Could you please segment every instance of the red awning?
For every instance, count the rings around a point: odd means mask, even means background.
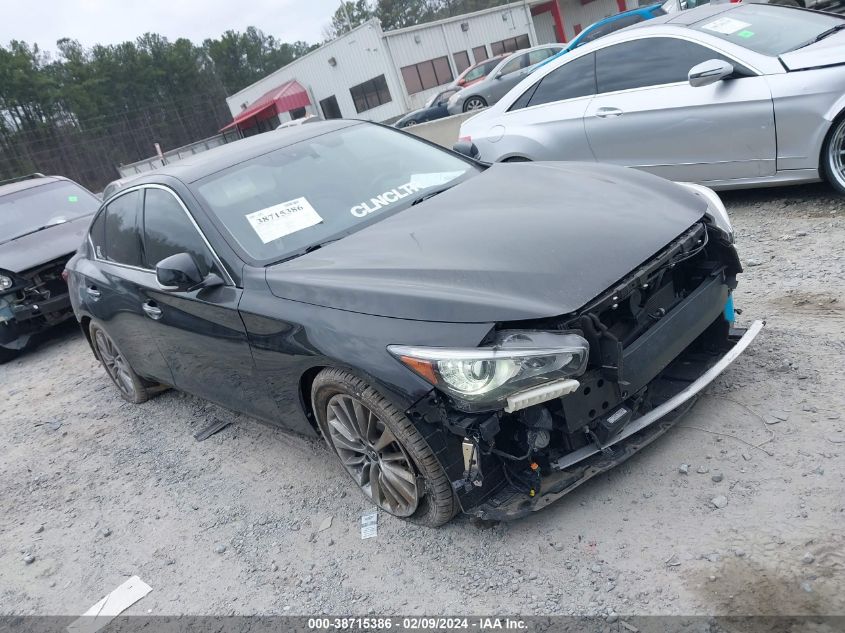
[[[251,127],[259,121],[267,119],[277,114],[306,106],[311,104],[310,100],[306,91],[296,80],[291,80],[263,95],[235,117],[232,122],[219,131],[223,132],[237,126],[241,128]]]

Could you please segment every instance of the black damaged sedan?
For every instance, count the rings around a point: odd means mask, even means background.
[[[717,196],[704,187],[674,184],[640,172],[610,166],[557,163],[483,165],[390,128],[361,122],[333,121],[262,135],[218,148],[144,176],[106,201],[94,219],[84,245],[68,265],[72,304],[92,349],[125,399],[139,404],[168,385],[295,432],[320,433],[362,492],[384,511],[435,527],[462,511],[487,519],[516,518],[538,509],[633,454],[667,430],[701,390],[740,354],[761,328],[735,329],[731,296],[740,268],[727,215]]]

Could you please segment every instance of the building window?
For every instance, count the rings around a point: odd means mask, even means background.
[[[336,97],[333,95],[325,99],[320,100],[320,106],[323,113],[323,119],[337,119],[342,118],[342,116]]]
[[[401,70],[408,94],[413,94],[451,82],[453,79],[452,71],[449,65],[448,57],[444,56],[435,59],[422,62],[412,65],[404,67]]]
[[[488,57],[486,46],[483,45],[473,48],[473,56],[476,64],[489,58]]]
[[[453,54],[453,59],[455,64],[456,70],[458,74],[462,73],[464,70],[470,66],[470,63],[468,53],[465,51],[461,51]]]
[[[526,48],[530,48],[530,42],[527,34],[523,34],[515,37],[492,43],[491,48],[493,55],[499,55],[505,53],[511,53]]]
[[[363,83],[350,88],[350,93],[354,102],[357,112],[360,113],[392,101],[384,74]]]

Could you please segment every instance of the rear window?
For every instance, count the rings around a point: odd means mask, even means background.
[[[798,10],[792,8],[767,5],[747,4],[694,23],[692,27],[702,32],[744,47],[761,54],[772,56],[777,56],[811,43],[821,34],[845,23],[845,18],[824,13]]]

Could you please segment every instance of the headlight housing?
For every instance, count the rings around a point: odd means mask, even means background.
[[[731,222],[725,207],[717,193],[708,187],[693,183],[678,183],[704,199],[708,204],[708,214],[716,227],[723,231],[731,244],[734,240],[734,234]]]
[[[0,292],[3,292],[9,289],[14,285],[14,281],[11,277],[4,275],[0,274]]]
[[[434,386],[453,398],[458,408],[467,411],[491,410],[502,407],[510,395],[557,379],[581,374],[585,370],[589,354],[589,343],[577,334],[560,332],[511,330],[499,332],[489,346],[459,349],[394,345],[388,346],[388,351],[400,361]]]

